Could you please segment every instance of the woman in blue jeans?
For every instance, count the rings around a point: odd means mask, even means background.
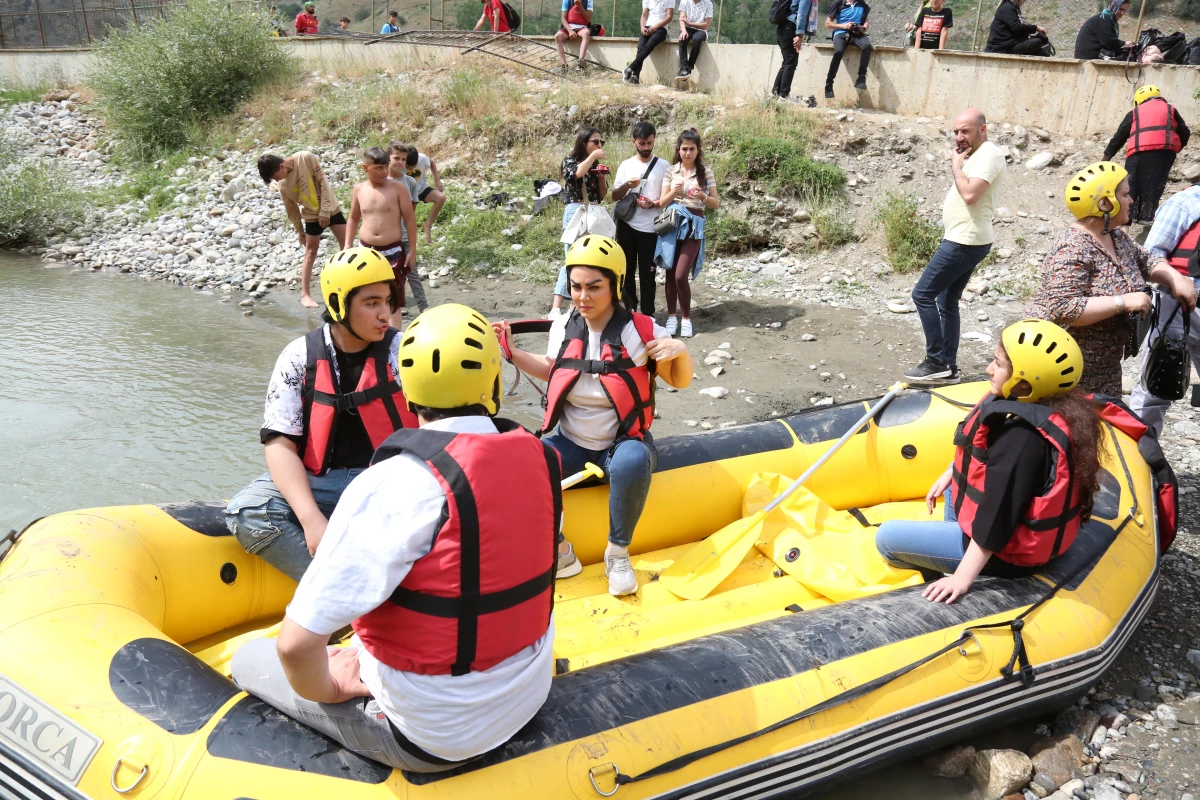
[[[1084,370],[1079,346],[1067,332],[1044,320],[1025,320],[1007,328],[987,370],[991,391],[971,412],[955,434],[955,461],[934,483],[925,499],[931,516],[939,496],[945,497],[944,521],[885,521],[875,537],[878,551],[892,566],[948,575],[930,583],[922,594],[931,601],[950,603],[967,592],[979,573],[1005,578],[1032,575],[1070,547],[1082,523],[1088,519],[1099,483],[1098,447],[1101,434],[1100,418],[1090,399],[1074,390]]]
[[[537,355],[511,347],[509,358],[518,369],[548,383],[543,440],[560,452],[564,477],[582,471],[588,461],[603,467],[609,487],[610,526],[604,564],[612,596],[635,594],[639,585],[628,554],[633,534],[645,504],[658,456],[649,429],[654,414],[654,384],[657,375],[676,388],[684,388],[691,383],[693,364],[684,343],[673,339],[649,317],[624,309],[619,299],[626,268],[625,254],[615,240],[588,234],[572,245],[567,260],[571,296],[575,309],[552,324],[546,355]],[[560,539],[558,577],[577,575],[582,569],[569,543]],[[493,324],[504,341],[511,342],[511,332],[506,321]]]

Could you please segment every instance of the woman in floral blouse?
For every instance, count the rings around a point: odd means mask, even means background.
[[[1132,354],[1127,352],[1134,330],[1133,313],[1149,313],[1151,297],[1142,290],[1147,280],[1163,285],[1186,306],[1195,302],[1195,289],[1173,269],[1132,240],[1121,227],[1128,223],[1131,200],[1126,169],[1109,162],[1100,162],[1084,169],[1068,183],[1065,202],[1076,219],[1054,246],[1042,264],[1038,295],[1026,315],[1049,320],[1072,332],[1082,351],[1086,368],[1078,387],[1084,391],[1120,396],[1122,387],[1121,359]]]
[[[562,160],[561,173],[566,199],[562,225],[564,230],[585,201],[597,204],[601,203],[608,190],[606,173],[594,169],[605,155],[603,148],[605,142],[599,130],[593,126],[579,129],[572,152]],[[562,313],[562,306],[570,298],[564,257],[564,265],[560,267],[549,317],[554,318]]]

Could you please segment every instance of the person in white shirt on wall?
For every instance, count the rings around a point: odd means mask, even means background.
[[[667,38],[667,27],[674,17],[675,0],[642,0],[642,10],[640,22],[640,35],[635,58],[625,70],[622,77],[626,83],[640,84],[640,75],[644,61],[653,51],[660,44]]]
[[[686,79],[694,71],[701,47],[708,38],[708,33],[713,17],[713,8],[711,0],[680,0],[679,9],[680,18],[679,49],[680,70],[676,80]]]
[[[610,594],[617,596],[635,594],[639,587],[629,549],[650,489],[658,455],[649,429],[654,420],[654,388],[657,375],[676,388],[686,388],[693,378],[693,363],[684,343],[673,339],[648,316],[624,309],[619,297],[627,260],[618,243],[606,237],[588,234],[574,242],[566,260],[574,309],[552,323],[546,355],[536,355],[511,346],[511,329],[505,320],[493,326],[506,343],[506,355],[519,370],[548,383],[541,440],[561,453],[565,475],[581,472],[589,461],[603,468],[609,488],[609,535],[604,557]],[[558,577],[568,577],[582,571],[569,543],[559,538]]]
[[[451,769],[502,745],[532,719],[548,697],[553,673],[555,542],[561,515],[561,472],[557,453],[516,423],[497,418],[501,393],[500,348],[486,318],[466,306],[445,303],[422,314],[407,327],[399,352],[401,375],[421,428],[397,432],[378,449],[370,467],[349,486],[331,519],[322,545],[286,611],[277,641],[256,638],[242,646],[232,657],[231,674],[238,686],[285,714],[316,729],[353,752],[398,769],[429,773]],[[356,633],[347,648],[327,648],[329,636],[351,622]]]
[[[669,166],[668,161],[653,154],[656,135],[655,127],[651,123],[643,121],[634,124],[630,135],[637,154],[618,165],[611,197],[618,203],[631,192],[636,194],[636,210],[629,220],[618,218],[616,222],[616,239],[626,255],[626,271],[621,300],[629,310],[639,309],[644,314],[653,316],[656,290],[654,256],[657,240],[654,228],[654,219],[658,212],[656,204],[660,196],[663,178]],[[641,291],[639,304],[639,283]]]

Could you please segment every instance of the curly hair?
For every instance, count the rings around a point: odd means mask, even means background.
[[[1069,429],[1072,448],[1074,479],[1079,489],[1081,512],[1081,522],[1085,522],[1090,518],[1100,479],[1099,448],[1103,430],[1100,416],[1093,402],[1080,392],[1072,391],[1065,394],[1040,400],[1041,404],[1060,414],[1065,420]]]

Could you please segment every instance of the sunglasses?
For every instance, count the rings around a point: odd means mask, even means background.
[[[606,143],[604,139],[590,139],[590,143],[595,145],[602,146]]]

